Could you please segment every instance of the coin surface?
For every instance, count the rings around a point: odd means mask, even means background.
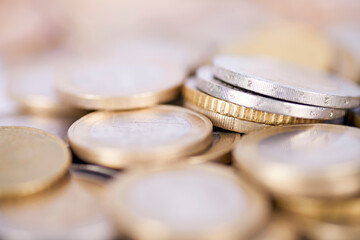
[[[336,197],[354,196],[360,191],[360,185],[358,180],[360,173],[360,149],[356,147],[360,142],[360,130],[355,128],[345,126],[326,124],[309,124],[307,125],[298,125],[270,128],[244,136],[236,147],[233,153],[235,164],[242,170],[247,172],[260,183],[276,195],[283,196]]]
[[[84,174],[80,175],[75,172],[71,172],[69,176],[51,188],[38,194],[33,195],[28,197],[10,201],[2,201],[0,207],[0,235],[1,239],[17,240],[24,239],[108,239],[113,239],[116,235],[114,226],[110,218],[106,213],[103,207],[91,190],[87,188],[84,184],[94,184],[94,188],[98,187],[96,182],[89,181],[89,177],[84,179]]]
[[[269,213],[269,207],[264,200],[264,196],[235,174],[232,169],[224,166],[212,164],[201,164],[203,165],[179,166],[162,170],[129,172],[114,181],[108,188],[108,198],[119,222],[119,226],[125,234],[135,239],[245,239],[261,227]]]
[[[1,151],[0,168],[0,198],[21,196],[31,194],[42,190],[53,184],[65,175],[69,167],[71,159],[70,152],[65,143],[56,137],[41,130],[24,127],[0,127],[0,147]]]
[[[213,134],[212,140],[213,138],[211,145],[205,151],[201,153],[187,158],[183,161],[194,163],[211,162],[231,163],[231,152],[233,148],[240,138],[240,134],[236,133],[228,132],[217,131],[213,131],[212,136]]]
[[[165,58],[140,56],[126,57],[100,57],[96,59],[79,60],[64,68],[56,83],[58,92],[60,97],[63,101],[76,107],[91,110],[95,109],[118,110],[141,108],[173,100],[178,95],[185,76],[185,71],[183,66],[174,60]]]
[[[204,115],[210,119],[214,126],[228,130],[240,133],[249,133],[253,131],[270,127],[272,127],[272,125],[263,124],[249,121],[242,120],[217,113],[217,112],[210,111],[195,105],[189,102],[185,101],[184,106],[196,112],[200,113]]]
[[[327,75],[323,73],[293,65],[277,60],[269,58],[248,56],[225,56],[216,56],[213,60],[214,67],[213,70],[216,77],[232,85],[252,91],[261,94],[279,99],[305,104],[335,108],[352,108],[358,106],[360,102],[360,88],[355,84],[334,75]]]
[[[186,80],[183,90],[183,94],[184,100],[194,105],[207,110],[238,119],[248,121],[265,124],[277,125],[281,124],[302,123],[309,123],[318,122],[318,120],[310,119],[297,118],[274,113],[261,111],[239,105],[219,99],[204,93],[196,89],[196,84],[195,79],[191,79]]]
[[[319,119],[326,120],[339,118],[345,115],[345,110],[320,107],[306,105],[283,101],[261,96],[245,90],[241,89],[220,81],[214,78],[212,72],[212,68],[209,66],[204,66],[197,70],[196,86],[202,91],[214,97],[246,107],[262,111],[299,118],[314,119]]]
[[[211,144],[212,138],[212,124],[206,117],[181,107],[161,105],[146,109],[121,112],[95,112],[87,115],[80,119],[71,126],[68,132],[71,147],[78,156],[84,160],[101,165],[114,168],[121,168],[134,166],[138,164],[148,164],[165,163],[203,151]]]

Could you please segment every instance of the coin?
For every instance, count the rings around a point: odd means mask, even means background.
[[[185,101],[184,106],[196,112],[200,113],[204,115],[210,119],[214,126],[228,130],[240,133],[249,133],[256,130],[267,128],[273,126],[271,125],[264,124],[248,121],[242,120],[217,113],[217,112],[210,111],[195,105],[189,102]]]
[[[215,76],[224,81],[232,85],[252,91],[261,94],[279,99],[305,104],[334,108],[352,108],[358,106],[360,102],[360,88],[354,84],[334,75],[327,75],[323,73],[293,65],[277,60],[268,58],[247,56],[218,56],[213,59],[214,66],[213,71]]]
[[[65,102],[79,108],[92,110],[94,109],[121,110],[148,107],[160,103],[171,101],[178,95],[185,76],[185,71],[183,66],[170,58],[164,58],[145,56],[119,57],[101,57],[94,59],[79,60],[64,68],[63,72],[56,83],[58,92],[61,99]]]
[[[200,153],[196,155],[190,156],[183,161],[194,163],[211,162],[231,163],[231,152],[233,148],[240,138],[240,134],[236,133],[228,132],[217,131],[213,131],[212,136],[213,134],[212,140],[213,138],[211,145],[205,151]]]
[[[58,98],[55,89],[55,76],[56,70],[62,62],[66,60],[65,53],[53,52],[32,58],[29,60],[13,65],[10,69],[8,86],[10,96],[21,106],[23,110],[27,111],[33,114],[69,116],[80,116],[85,114],[86,112],[82,110],[73,108],[62,103]],[[67,57],[71,60],[70,56]]]
[[[109,187],[107,193],[111,209],[115,211],[121,230],[132,239],[185,239],[244,239],[259,229],[265,221],[269,211],[269,207],[263,195],[243,180],[237,177],[231,168],[219,165],[208,164],[200,165],[185,165],[161,170],[129,172],[114,181]]]
[[[71,159],[70,152],[63,141],[52,135],[40,130],[24,127],[0,127],[0,147],[1,151],[0,168],[0,198],[21,196],[31,194],[42,190],[50,186],[63,177],[69,167]]]
[[[191,78],[186,81],[186,82],[183,88],[183,96],[186,101],[194,105],[206,110],[214,112],[231,117],[242,120],[265,124],[279,125],[280,124],[303,123],[307,123],[318,122],[318,120],[297,118],[268,112],[261,111],[228,102],[211,96],[200,91],[196,89],[196,84],[195,79]]]
[[[114,168],[121,168],[139,165],[151,165],[168,163],[180,158],[200,152],[204,150],[211,144],[212,138],[212,124],[206,117],[181,107],[163,105],[146,109],[122,112],[95,112],[87,115],[80,119],[71,126],[68,133],[71,147],[78,156],[84,160],[101,165]]]
[[[294,197],[298,196],[317,197],[341,197],[352,196],[358,193],[360,189],[360,185],[358,180],[360,173],[360,149],[356,147],[360,142],[360,130],[355,128],[345,126],[326,124],[309,124],[307,125],[298,125],[270,128],[247,135],[242,138],[233,153],[234,160],[236,165],[255,179],[274,194],[283,197],[289,196]]]
[[[202,91],[214,97],[246,107],[261,111],[270,112],[276,114],[284,115],[298,118],[315,119],[321,119],[326,120],[339,118],[345,115],[345,110],[320,107],[306,105],[283,101],[261,96],[232,86],[228,84],[215,79],[212,74],[212,68],[209,66],[205,66],[197,70],[196,86]]]
[[[116,235],[115,228],[109,216],[108,216],[96,197],[88,189],[83,186],[85,180],[86,184],[91,184],[87,177],[84,181],[83,176],[73,172],[73,173],[58,184],[47,190],[37,194],[28,197],[10,201],[2,201],[0,207],[0,235],[1,239],[17,240],[24,239],[113,239]]]

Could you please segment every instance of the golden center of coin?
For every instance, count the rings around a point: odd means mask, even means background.
[[[12,197],[30,194],[41,190],[52,184],[64,175],[68,169],[70,163],[71,157],[70,153],[64,142],[57,138],[43,131],[31,128],[21,127],[0,127],[0,150],[1,154],[0,165],[0,197]]]
[[[119,168],[129,166],[138,162],[161,161],[169,161],[200,152],[211,144],[211,137],[212,124],[208,119],[198,114],[184,108],[172,106],[158,106],[152,108],[134,111],[118,112],[95,112],[87,115],[76,122],[71,127],[68,134],[71,146],[76,153],[85,160],[107,166]]]

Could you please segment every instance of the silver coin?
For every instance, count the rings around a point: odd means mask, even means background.
[[[340,118],[345,115],[345,110],[320,107],[306,105],[278,100],[271,98],[261,96],[233,86],[218,80],[213,77],[212,68],[209,66],[205,66],[197,69],[197,79],[196,77],[197,86],[200,90],[214,97],[243,106],[257,110],[301,118],[327,120]]]
[[[227,56],[218,56],[213,59],[214,68],[213,70],[216,77],[232,85],[252,91],[264,95],[293,102],[318,106],[337,108],[352,108],[360,105],[360,88],[356,85],[341,78],[312,70],[303,68],[270,58],[248,56],[244,57]]]

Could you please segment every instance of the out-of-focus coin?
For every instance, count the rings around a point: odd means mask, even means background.
[[[200,154],[188,157],[185,161],[187,162],[196,163],[209,162],[209,161],[213,162],[230,163],[231,161],[231,152],[233,148],[240,138],[240,134],[236,133],[229,132],[213,131],[212,136],[213,134],[213,139],[212,143],[209,148]]]
[[[306,67],[322,71],[328,72],[333,69],[336,56],[336,52],[331,42],[317,31],[309,26],[296,23],[282,22],[280,23],[275,23],[254,31],[241,39],[229,43],[222,48],[221,52],[225,54],[234,54],[249,55],[268,56]]]
[[[185,76],[185,70],[183,66],[176,61],[169,58],[164,58],[145,56],[121,57],[105,57],[96,59],[84,59],[76,61],[64,68],[56,84],[60,98],[65,102],[79,108],[88,109],[122,110],[140,108],[151,106],[160,103],[171,101],[178,95]]]
[[[196,106],[212,112],[214,112],[241,120],[249,121],[264,124],[278,125],[280,124],[303,123],[308,123],[319,122],[313,119],[309,119],[297,118],[274,113],[270,112],[266,112],[257,110],[240,105],[225,101],[204,93],[196,89],[196,80],[192,78],[187,80],[183,88],[183,94],[184,100]]]
[[[349,110],[348,115],[348,122],[357,127],[360,127],[360,107],[356,107],[358,108],[351,109]]]
[[[334,75],[327,75],[323,73],[293,65],[275,59],[249,56],[216,56],[213,61],[214,66],[213,70],[216,77],[232,85],[252,91],[257,93],[276,98],[299,103],[334,108],[352,108],[358,106],[360,102],[360,88],[355,84]]]
[[[70,152],[63,141],[52,135],[40,130],[24,127],[0,127],[0,149],[1,153],[0,164],[0,197],[14,197],[26,195],[34,193],[44,189],[53,184],[64,176],[69,167],[71,159]]]
[[[55,77],[57,68],[59,67],[66,58],[66,54],[61,52],[53,52],[30,59],[14,65],[10,68],[8,85],[10,96],[19,103],[23,110],[27,111],[33,114],[72,116],[80,116],[85,114],[85,111],[73,108],[63,103],[61,103],[57,96],[55,89]]]
[[[339,75],[354,82],[359,84],[360,82],[360,63],[352,53],[347,49],[343,48],[339,48],[337,51],[337,63],[335,66],[334,72]]]
[[[141,110],[128,111],[124,112],[96,112],[88,114],[73,124],[70,128],[68,134],[71,146],[75,153],[84,160],[105,166],[115,168],[121,168],[135,166],[139,164],[149,165],[162,164],[203,151],[211,144],[212,138],[212,124],[206,117],[181,107],[163,105]]]
[[[89,178],[84,178],[84,174],[80,175],[73,171],[70,176],[64,179],[58,184],[47,190],[38,194],[16,200],[1,202],[0,209],[0,238],[12,240],[33,239],[113,239],[116,235],[114,226],[110,218],[106,213],[105,209],[98,200],[96,196],[84,186],[84,182],[89,185],[94,184],[93,188],[100,187],[97,183],[89,181]]]
[[[228,130],[240,133],[249,133],[253,131],[270,127],[272,127],[272,125],[263,124],[249,121],[242,120],[217,113],[217,112],[210,111],[193,104],[185,100],[184,105],[184,106],[196,112],[200,113],[204,115],[210,119],[214,126]]]
[[[270,128],[263,131],[258,131],[243,137],[233,152],[234,161],[239,168],[246,172],[264,186],[276,195],[285,197],[290,196],[329,197],[351,196],[357,194],[360,189],[359,179],[360,171],[360,148],[356,147],[360,142],[360,130],[353,128],[344,126],[327,124],[309,124],[307,125],[298,125]]]
[[[212,74],[212,68],[208,65],[197,70],[196,86],[202,91],[214,97],[240,105],[257,110],[262,111],[299,118],[314,119],[321,119],[326,120],[339,118],[345,115],[345,110],[320,107],[306,105],[283,101],[261,96],[239,88],[234,87],[224,82],[222,82],[214,78]]]
[[[113,182],[108,189],[108,196],[111,209],[115,211],[120,227],[125,234],[134,239],[215,239],[245,239],[259,229],[264,224],[269,212],[269,207],[265,201],[265,197],[243,180],[237,177],[231,169],[222,165],[205,164],[201,165],[181,166],[161,170],[138,172],[128,172]]]

